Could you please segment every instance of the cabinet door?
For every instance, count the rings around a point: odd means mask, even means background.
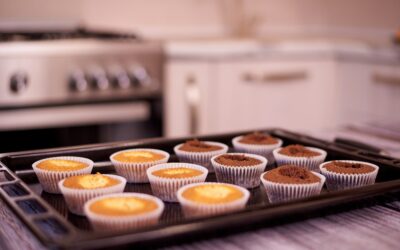
[[[205,62],[191,61],[171,61],[166,64],[165,72],[164,101],[164,131],[166,136],[186,136],[192,134],[199,134],[208,132],[207,127],[207,110],[209,109],[208,92],[208,88],[211,77],[211,72],[209,63]]]
[[[229,130],[253,129],[269,127],[280,127],[297,130],[310,130],[337,126],[336,103],[337,91],[334,76],[334,63],[328,60],[308,61],[269,61],[265,60],[259,61],[254,60],[245,62],[223,62],[218,65],[218,81],[209,92],[212,96],[213,104],[212,114],[209,115],[211,125],[210,130],[214,132],[221,132]]]

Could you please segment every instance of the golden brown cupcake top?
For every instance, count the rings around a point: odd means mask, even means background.
[[[252,157],[247,156],[243,154],[224,154],[215,158],[215,161],[220,164],[228,166],[238,167],[247,166],[252,166],[260,164],[261,162],[260,160]]]
[[[207,152],[221,150],[222,148],[222,147],[217,145],[213,145],[209,143],[200,141],[196,139],[192,140],[190,140],[186,141],[183,145],[179,147],[179,150],[190,152]]]
[[[104,188],[116,185],[120,183],[121,182],[117,179],[98,173],[96,174],[91,174],[75,176],[69,177],[64,180],[63,185],[64,186],[68,188],[79,189],[91,189]]]
[[[269,171],[262,176],[266,180],[277,183],[290,184],[306,184],[317,183],[321,181],[319,177],[314,174],[310,171],[302,167],[297,166],[293,165],[284,165]]]
[[[285,155],[295,157],[312,157],[321,155],[320,153],[309,149],[301,145],[295,144],[297,145],[291,145],[284,147],[278,151],[280,152],[278,153]]]
[[[162,154],[153,152],[154,151],[146,150],[130,150],[126,151],[120,152],[115,155],[114,155],[113,159],[118,161],[121,162],[149,162],[157,161],[162,159],[166,157]]]
[[[324,165],[324,168],[332,172],[346,174],[363,174],[372,172],[376,169],[371,166],[366,164],[360,163],[356,163],[340,161],[334,161]]]
[[[89,205],[89,210],[97,214],[109,216],[123,216],[138,215],[154,211],[158,208],[158,204],[152,200],[140,197],[134,197],[123,196],[119,197],[106,197],[98,200]]]
[[[208,204],[219,204],[228,203],[239,199],[244,196],[243,192],[239,189],[235,187],[221,183],[217,183],[211,184],[198,185],[191,187],[187,188],[182,194],[183,197],[188,200],[199,203]]]
[[[49,160],[44,160],[39,163],[36,167],[40,169],[52,171],[74,171],[83,169],[89,166],[88,165],[88,164],[81,162],[73,160],[55,159],[47,159]]]
[[[258,132],[254,132],[243,136],[239,141],[241,143],[247,144],[262,145],[268,145],[277,144],[278,142],[277,138],[273,137],[269,135]]]
[[[179,167],[175,168],[170,168],[160,169],[152,172],[153,175],[158,177],[165,178],[188,178],[198,176],[202,174],[203,174],[203,172],[199,170],[186,167]]]

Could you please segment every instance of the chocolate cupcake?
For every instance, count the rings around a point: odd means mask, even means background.
[[[325,181],[325,177],[323,175],[310,171],[303,167],[292,165],[284,165],[274,169],[266,172],[262,174],[260,178],[266,190],[267,195],[270,202],[273,203],[287,201],[295,199],[303,198],[319,194],[320,193]]]
[[[186,162],[200,165],[206,167],[210,173],[214,171],[210,161],[213,156],[225,153],[228,151],[228,146],[224,144],[216,142],[208,141],[201,141],[194,139],[195,140],[190,140],[178,145],[174,147],[174,151],[181,162]]]
[[[296,145],[291,145],[273,150],[273,154],[278,166],[285,165],[295,165],[304,167],[311,171],[319,172],[319,166],[325,159],[327,155],[327,152],[321,149],[313,147],[306,147],[302,145]]]
[[[272,151],[277,148],[281,147],[283,141],[278,138],[273,137],[264,133],[254,132],[246,135],[238,136],[232,139],[232,143],[234,148],[236,152],[239,152],[255,154],[263,156],[268,159],[268,166],[274,165],[275,160],[272,154]]]
[[[363,186],[368,185],[374,184],[377,175],[379,170],[378,166],[370,163],[359,161],[343,160],[338,161],[334,161],[326,162],[320,165],[321,174],[325,176],[327,180],[327,186],[329,190],[338,190],[354,188]]]
[[[256,187],[260,185],[260,181],[259,176],[264,171],[268,161],[265,157],[258,155],[252,154],[232,153],[222,154],[223,155],[214,156],[211,160],[213,166],[215,170],[216,176],[218,182],[222,182],[234,184],[247,188],[252,188]]]

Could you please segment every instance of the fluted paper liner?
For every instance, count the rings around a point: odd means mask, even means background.
[[[228,146],[222,143],[215,142],[209,141],[201,141],[208,144],[222,147],[222,149],[218,150],[203,152],[192,152],[184,151],[179,149],[184,143],[178,145],[174,147],[174,151],[178,158],[180,162],[187,162],[200,165],[205,167],[208,169],[209,173],[213,173],[215,171],[214,170],[211,163],[211,158],[216,155],[222,154],[228,152]]]
[[[125,177],[128,183],[147,183],[149,182],[146,171],[150,167],[159,164],[168,162],[170,155],[166,152],[161,150],[145,148],[137,148],[133,149],[129,149],[116,152],[110,156],[110,160],[113,164],[116,171],[118,175]],[[146,162],[121,162],[114,159],[114,156],[118,154],[124,152],[128,151],[147,151],[155,153],[164,155],[164,158],[156,161]]]
[[[187,163],[164,163],[166,164],[161,164],[151,167],[147,170],[147,174],[150,182],[152,191],[154,195],[158,197],[164,201],[173,202],[177,202],[176,193],[180,187],[188,184],[195,183],[204,182],[207,176],[208,172],[206,168],[199,165]],[[202,174],[197,176],[184,178],[168,178],[156,176],[152,174],[155,171],[162,169],[180,168],[183,167],[198,170],[202,172]]]
[[[254,188],[260,186],[260,176],[265,170],[268,161],[265,157],[253,154],[241,153],[227,153],[227,155],[242,155],[260,160],[262,162],[256,165],[246,166],[231,166],[220,164],[214,160],[221,155],[214,156],[211,160],[213,166],[215,170],[216,177],[219,182],[228,183],[238,185],[242,187],[249,188]]]
[[[164,203],[158,198],[154,196],[140,193],[123,193],[121,194],[110,194],[97,197],[90,200],[85,203],[84,207],[84,211],[94,230],[101,231],[117,231],[133,229],[144,227],[157,224],[162,213],[164,209]],[[110,198],[112,197],[137,197],[151,200],[157,203],[157,209],[149,212],[136,215],[119,216],[103,215],[92,212],[89,208],[92,203],[104,198]]]
[[[253,144],[241,143],[240,140],[244,137],[242,136],[238,136],[232,139],[232,144],[236,152],[248,153],[253,154],[259,155],[265,157],[268,161],[267,165],[270,166],[272,165],[276,162],[272,153],[273,150],[282,146],[283,142],[281,139],[277,138],[278,142],[279,143],[271,144],[265,144],[261,145]]]
[[[85,158],[81,157],[69,156],[61,156],[57,157],[53,157],[42,159],[33,163],[32,167],[44,191],[55,194],[61,194],[58,184],[62,179],[73,176],[86,174],[90,174],[93,168],[94,164],[92,160]],[[68,160],[80,162],[87,164],[87,167],[78,170],[68,171],[56,171],[41,169],[36,166],[44,160]]]
[[[227,213],[244,209],[248,200],[250,196],[250,192],[246,189],[236,185],[228,184],[223,184],[234,187],[238,189],[243,193],[243,197],[239,199],[226,203],[216,204],[207,204],[195,202],[187,199],[182,195],[185,190],[192,187],[200,185],[206,185],[221,184],[214,182],[207,182],[205,183],[195,183],[186,185],[180,188],[177,193],[177,197],[180,204],[182,208],[184,215],[188,218],[195,217],[208,216],[220,214]]]
[[[321,155],[309,157],[304,157],[290,156],[279,153],[279,151],[283,148],[278,148],[272,151],[277,164],[277,166],[286,165],[294,165],[302,167],[306,167],[309,171],[319,172],[319,166],[325,159],[327,155],[327,152],[321,149],[313,147],[305,147],[308,149],[319,153]]]
[[[349,189],[363,186],[368,185],[374,184],[379,170],[379,168],[377,165],[366,162],[359,161],[345,160],[336,160],[336,162],[358,163],[368,165],[374,168],[375,170],[369,173],[357,174],[350,174],[338,173],[331,171],[327,170],[324,166],[333,161],[323,163],[319,166],[322,176],[323,174],[326,178],[327,189],[333,191],[338,190]]]
[[[65,187],[63,184],[65,179],[60,181],[58,185],[60,190],[64,197],[66,203],[70,212],[79,215],[84,215],[84,211],[83,209],[85,202],[95,197],[107,194],[116,193],[123,193],[126,183],[126,179],[123,177],[115,175],[104,174],[104,175],[117,180],[120,182],[117,184],[112,186],[93,189],[80,189]]]
[[[319,177],[320,182],[307,184],[292,184],[273,182],[265,179],[264,176],[268,171],[259,176],[267,193],[268,199],[271,203],[276,203],[288,201],[296,199],[304,198],[320,194],[321,191],[326,179],[323,175],[312,171],[312,173]]]

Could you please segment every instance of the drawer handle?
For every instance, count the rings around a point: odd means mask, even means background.
[[[379,73],[375,73],[372,77],[375,83],[380,84],[389,84],[394,85],[392,84],[399,85],[400,85],[400,77],[392,75],[386,75]]]
[[[285,82],[289,81],[302,80],[307,79],[308,75],[306,71],[294,71],[290,72],[284,72],[268,73],[264,74],[262,78],[262,82],[266,83],[279,82]]]

